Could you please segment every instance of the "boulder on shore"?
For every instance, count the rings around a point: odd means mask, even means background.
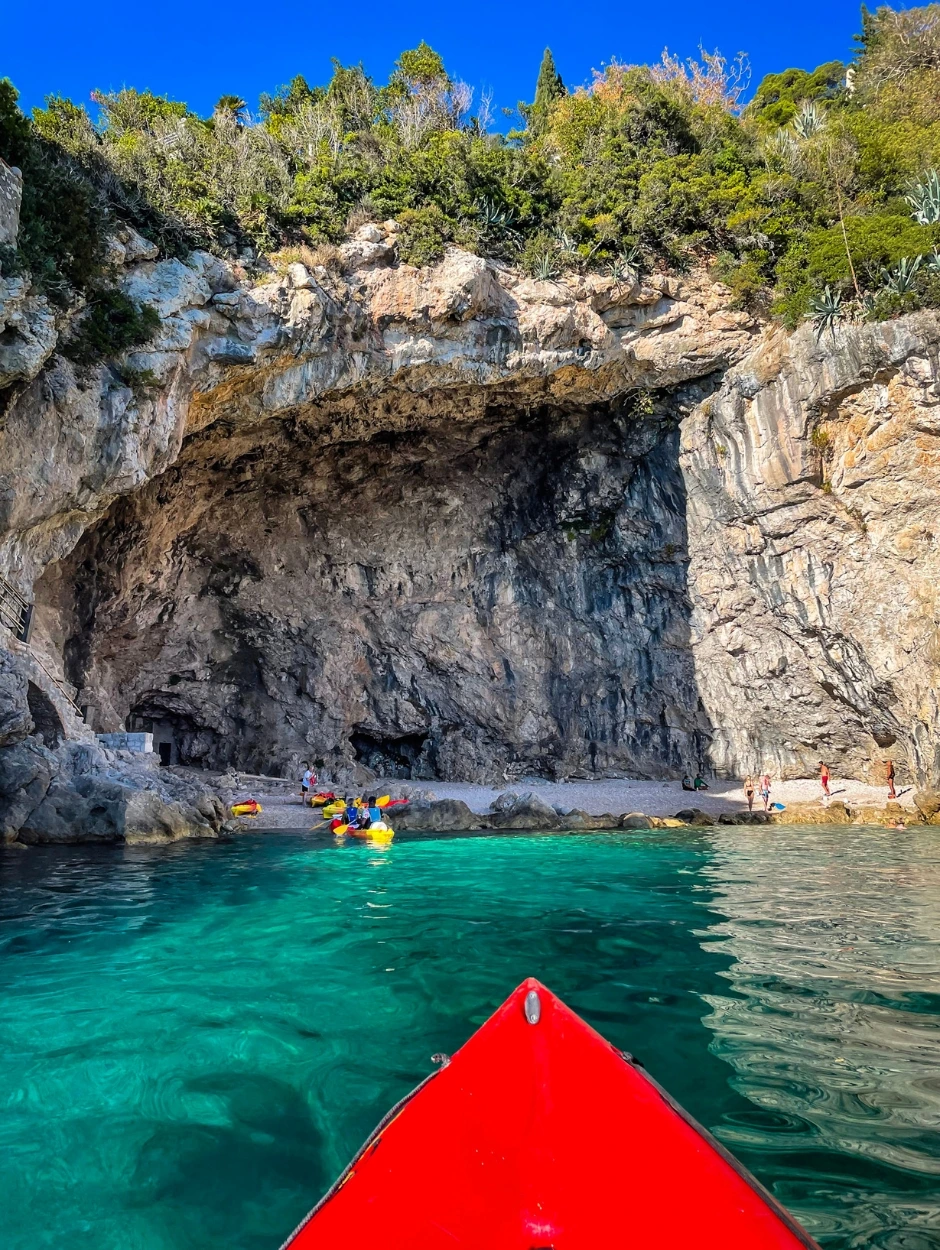
[[[716,822],[712,816],[697,808],[695,809],[684,809],[676,813],[675,819],[682,822],[684,824],[699,827],[713,826]]]
[[[620,828],[626,829],[643,830],[647,830],[653,827],[651,819],[643,813],[633,812],[621,816],[618,823]]]
[[[918,791],[913,797],[914,805],[922,819],[927,823],[934,824],[940,823],[940,789],[929,788]]]
[[[417,802],[395,810],[391,817],[392,822],[396,831],[458,831],[477,830],[487,827],[483,819],[471,810],[462,800],[444,799],[430,802]]]
[[[769,823],[769,815],[761,810],[756,811],[742,811],[722,813],[718,816],[718,823],[725,825],[763,825]]]
[[[560,817],[554,809],[534,794],[529,793],[519,796],[509,806],[502,805],[486,818],[487,826],[494,829],[519,830],[554,830],[565,827],[568,817]]]

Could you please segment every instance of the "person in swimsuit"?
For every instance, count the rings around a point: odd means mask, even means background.
[[[824,794],[826,798],[830,797],[830,791],[829,787],[830,777],[830,772],[828,766],[821,760],[819,764],[820,772],[820,781]]]
[[[760,780],[760,793],[763,803],[765,812],[769,811],[770,802],[771,780],[770,775],[765,773]]]
[[[747,775],[744,781],[744,792],[748,805],[748,810],[752,812],[755,793],[755,787],[753,779],[751,775]]]
[[[895,800],[897,797],[895,787],[895,769],[893,761],[885,760],[886,770],[886,776],[889,793],[888,794],[888,800]]]

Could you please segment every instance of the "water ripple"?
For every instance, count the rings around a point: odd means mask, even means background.
[[[940,1248],[940,1072],[937,1043],[940,1018],[940,856],[932,833],[749,828],[585,836],[402,840],[379,853],[365,846],[336,847],[292,834],[207,847],[37,849],[0,858],[0,1200],[4,1250],[260,1250],[275,1247],[322,1191],[385,1110],[429,1071],[431,1053],[454,1050],[524,975],[540,975],[616,1044],[634,1052],[695,1116],[717,1132],[810,1227],[827,1250]]]

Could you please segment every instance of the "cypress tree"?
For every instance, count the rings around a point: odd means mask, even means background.
[[[528,112],[529,127],[536,133],[538,133],[545,127],[553,101],[567,93],[563,81],[555,66],[550,49],[546,48],[541,63],[536,85],[535,98]]]

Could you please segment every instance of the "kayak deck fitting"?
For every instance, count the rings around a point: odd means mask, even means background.
[[[454,1250],[619,1250],[818,1250],[816,1244],[725,1148],[700,1127],[627,1055],[617,1050],[536,980],[528,978],[454,1055],[432,1074],[388,1114],[350,1165],[281,1250]]]

